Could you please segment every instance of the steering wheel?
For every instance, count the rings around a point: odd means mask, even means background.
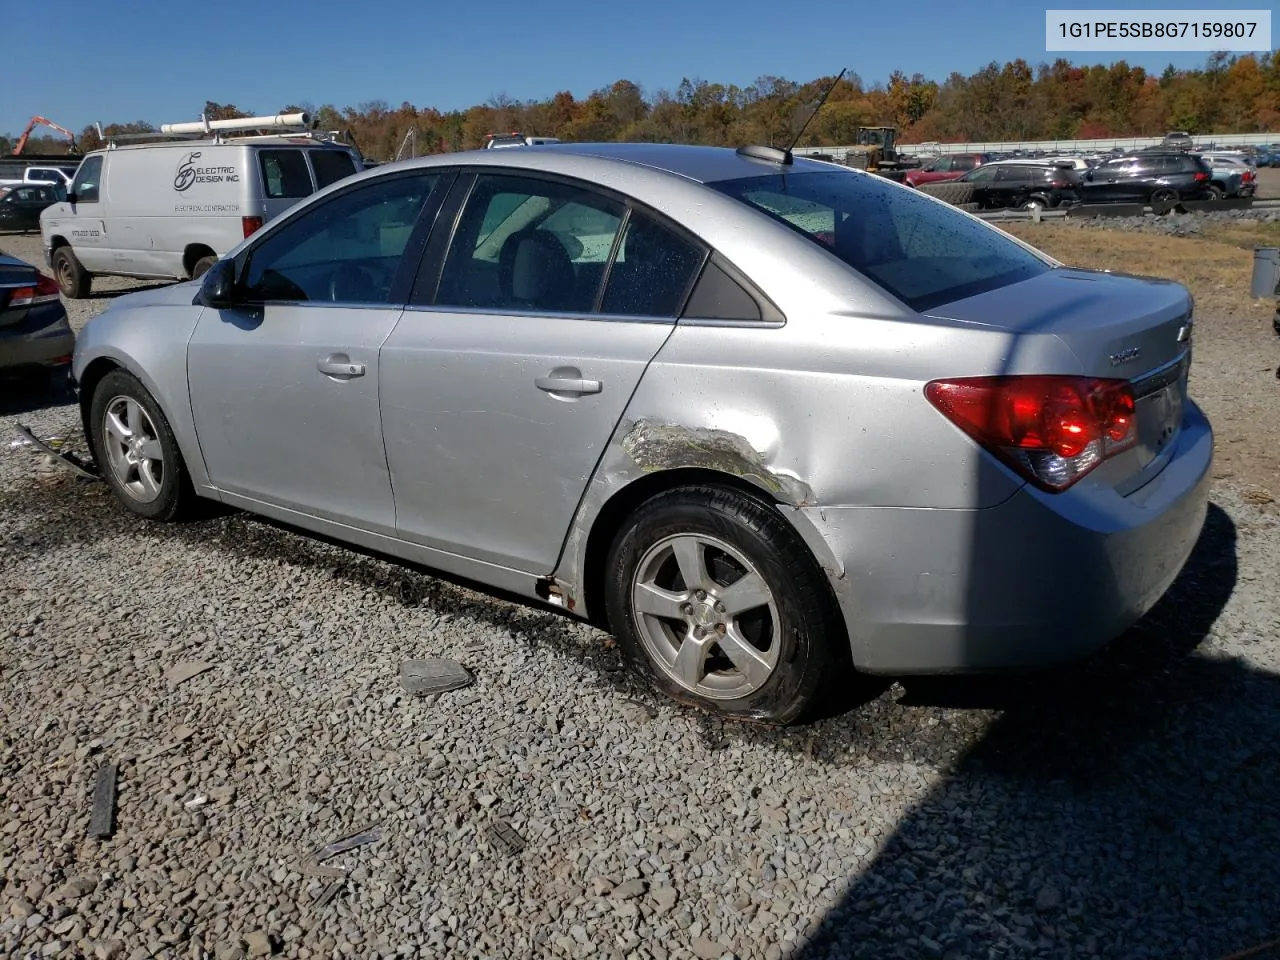
[[[375,279],[368,270],[355,264],[347,263],[339,266],[330,275],[328,287],[328,297],[331,302],[372,302],[380,299]]]

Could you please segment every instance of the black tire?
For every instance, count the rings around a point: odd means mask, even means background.
[[[118,501],[127,511],[144,518],[164,522],[178,521],[193,515],[196,509],[196,496],[180,451],[169,424],[158,404],[142,384],[131,374],[118,369],[109,373],[97,384],[90,405],[91,440],[95,459],[103,477]],[[116,401],[125,398],[133,400],[142,408],[154,429],[154,439],[160,444],[163,467],[155,498],[145,502],[131,492],[112,467],[112,459],[108,451],[105,424],[106,411]]]
[[[82,299],[88,296],[91,288],[92,275],[87,272],[80,263],[69,246],[63,245],[53,252],[51,265],[61,293],[69,299]]]
[[[1225,196],[1225,190],[1217,184],[1212,183],[1207,186],[1205,199],[1208,201],[1221,201]]]
[[[193,265],[191,275],[193,280],[200,277],[210,269],[217,261],[219,257],[213,256],[206,256],[197,260]]]
[[[606,610],[611,628],[631,666],[656,689],[678,701],[727,716],[789,725],[803,718],[818,698],[825,677],[841,662],[837,645],[846,642],[835,616],[828,583],[805,544],[768,501],[724,488],[702,486],[676,489],[656,496],[642,505],[619,532],[609,552],[606,570]],[[675,538],[710,538],[730,547],[748,560],[768,588],[771,605],[745,609],[745,616],[711,613],[728,621],[738,637],[747,637],[759,652],[776,660],[763,680],[739,697],[726,688],[719,697],[706,696],[676,677],[648,648],[645,631],[671,629],[671,639],[695,630],[694,617],[638,624],[632,601],[633,586],[647,558]],[[717,683],[738,673],[745,683],[749,678],[734,665],[717,642],[713,629],[725,636],[719,625],[706,629],[705,679]],[[739,577],[731,574],[738,561],[711,545],[702,556],[715,589],[729,588]],[[693,600],[695,596],[682,577],[675,588]],[[697,606],[708,611],[715,596],[705,596]],[[711,663],[728,666],[713,676]],[[677,650],[690,640],[680,639]]]
[[[1151,195],[1149,201],[1152,211],[1158,215],[1164,215],[1173,211],[1179,205],[1180,197],[1177,191],[1171,188],[1161,188],[1156,190]]]

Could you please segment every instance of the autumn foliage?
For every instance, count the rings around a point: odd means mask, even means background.
[[[968,77],[954,72],[941,83],[895,71],[885,83],[866,84],[855,74],[846,74],[803,135],[801,146],[851,144],[858,126],[896,125],[902,142],[1030,140],[1160,135],[1174,129],[1200,134],[1274,131],[1280,129],[1280,53],[1260,56],[1213,54],[1200,69],[1179,71],[1169,67],[1157,76],[1121,61],[1111,65],[1077,66],[1063,59],[1033,67],[1021,59],[1000,65],[994,62]],[[308,110],[320,128],[349,133],[367,157],[383,160],[414,155],[479,147],[488,133],[518,131],[576,141],[655,141],[729,145],[752,143],[778,145],[790,142],[833,77],[801,83],[768,75],[745,87],[685,78],[674,90],[661,89],[649,95],[633,82],[622,79],[581,99],[566,91],[536,102],[497,95],[482,105],[446,112],[405,102],[394,108],[381,100],[347,107],[293,103],[278,111]],[[229,104],[206,103],[203,110],[212,118],[256,115]],[[29,151],[64,152],[65,142],[33,138]],[[146,131],[148,123],[108,125],[107,134]],[[90,126],[80,138],[83,150],[98,145],[97,132]],[[0,153],[12,149],[0,136]]]

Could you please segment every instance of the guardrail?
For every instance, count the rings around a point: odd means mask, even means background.
[[[1151,137],[1002,142],[926,143],[900,143],[896,146],[902,153],[915,154],[927,152],[937,154],[1009,152],[1017,150],[1059,152],[1106,152],[1115,148],[1130,149],[1162,145],[1164,137]],[[1228,148],[1248,145],[1258,146],[1280,142],[1280,132],[1242,134],[1205,134],[1192,137],[1193,149],[1202,149],[1211,144],[1218,148]],[[841,158],[857,148],[851,144],[827,147],[811,147],[797,148],[792,152],[802,156],[820,152]]]
[[[1039,219],[1061,219],[1069,217],[1113,217],[1142,215],[1154,211],[1150,205],[1115,203],[1080,205],[1068,208],[1048,209],[1039,211]],[[1189,212],[1210,212],[1233,209],[1280,209],[1280,200],[1254,200],[1247,204],[1227,201],[1197,201],[1188,203]],[[988,221],[1029,221],[1037,218],[1033,212],[1017,209],[1003,209],[973,212],[975,216]]]

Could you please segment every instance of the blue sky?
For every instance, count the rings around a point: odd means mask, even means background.
[[[907,0],[895,3],[782,4],[779,0],[599,2],[515,0],[438,4],[414,0],[380,0],[367,4],[322,0],[218,0],[202,3],[61,0],[49,42],[5,42],[0,132],[18,133],[32,114],[41,114],[78,131],[90,122],[167,122],[197,118],[206,98],[268,114],[293,101],[346,106],[373,100],[460,109],[504,93],[518,100],[545,98],[564,88],[580,97],[619,78],[632,79],[648,92],[675,88],[684,77],[744,85],[767,73],[801,81],[851,68],[869,85],[897,69],[943,81],[952,70],[970,74],[988,62],[1023,57],[1033,64],[1059,56],[1044,52],[1045,4],[1000,4],[967,0]],[[1151,69],[1202,65],[1205,53],[1124,56]],[[1174,4],[1121,0],[1114,8],[1170,8]],[[1110,62],[1110,54],[1063,54],[1076,62]],[[1259,3],[1201,3],[1198,9],[1260,7]],[[1102,2],[1051,3],[1055,7],[1102,8]]]

